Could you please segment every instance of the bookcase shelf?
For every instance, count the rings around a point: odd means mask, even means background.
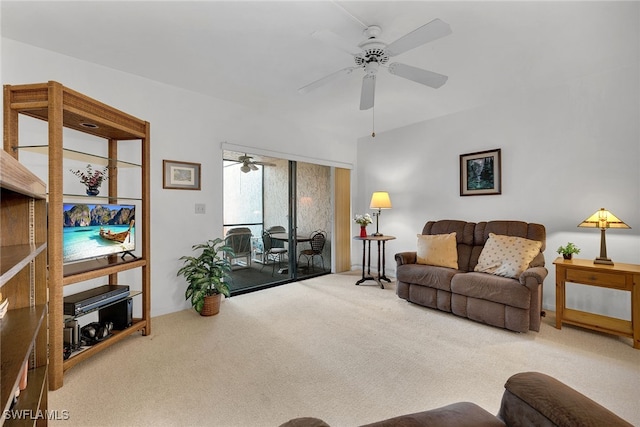
[[[115,273],[146,266],[147,262],[143,259],[122,260],[120,257],[114,257],[115,259],[111,260],[104,258],[91,260],[65,265],[63,271],[64,276],[62,282],[64,286],[96,278]]]
[[[20,396],[13,410],[28,410],[36,413],[47,409],[47,304],[46,251],[47,245],[45,184],[5,151],[0,152],[0,291],[9,304],[8,310],[0,322],[0,397],[3,413],[10,409],[24,369],[28,366],[27,387],[20,392]],[[0,425],[17,425],[26,421],[33,424],[33,420],[19,420],[2,416],[0,420]]]
[[[63,148],[63,158],[66,159],[74,160],[86,163],[91,163],[103,166],[108,166],[112,165],[118,168],[135,167],[139,168],[143,165],[137,163],[126,161],[120,159],[107,157],[65,148]],[[19,146],[13,147],[14,151],[22,150],[40,154],[43,155],[48,156],[48,145],[30,145],[28,146]]]
[[[47,245],[46,242],[41,242],[34,244],[26,244],[6,246],[2,248],[2,252],[0,254],[0,287],[10,280],[38,256],[41,252],[45,250]]]
[[[143,331],[148,326],[147,321],[138,318],[133,320],[133,325],[121,331],[114,331],[112,336],[109,338],[99,342],[73,355],[68,359],[64,361],[63,365],[65,371],[69,369],[84,360],[91,357],[97,353],[117,343],[127,337],[139,331]]]
[[[63,148],[62,153],[63,161],[75,161],[79,168],[87,164],[109,167],[112,171],[131,169],[141,169],[142,165],[138,163],[115,158],[111,158],[95,154],[81,152],[81,151]],[[116,197],[111,194],[101,194],[94,196],[90,196],[91,203],[117,203],[117,201],[141,201],[144,199],[140,196],[124,196],[120,194]],[[48,157],[49,149],[49,145],[29,145],[27,146],[14,146],[10,148],[17,156],[21,152],[25,152],[34,153],[43,156]],[[86,202],[89,196],[84,192],[66,192],[62,194],[65,202]]]
[[[46,232],[48,267],[49,309],[49,358],[48,381],[51,391],[63,386],[64,371],[138,330],[144,335],[151,334],[150,302],[150,124],[53,81],[43,83],[4,86],[4,150],[17,159],[21,152],[29,152],[47,156],[48,174],[48,227]],[[141,316],[132,326],[77,356],[64,362],[63,324],[63,299],[65,286],[105,277],[111,285],[118,285],[118,273],[140,268]],[[120,200],[136,200],[136,226],[141,228],[141,237],[135,250],[140,253],[137,259],[123,260],[113,256],[103,259],[63,265],[63,204],[71,199],[87,201],[91,203],[116,203]],[[64,191],[64,175],[68,175],[64,161],[77,164],[89,164],[109,167],[108,188],[97,197],[76,194],[78,190]],[[31,140],[27,146],[18,142],[19,119],[23,116],[48,122],[48,131],[41,136],[46,142]],[[98,143],[86,143],[86,151],[64,146],[63,129],[71,129],[97,138]],[[131,190],[134,195],[119,192],[118,179],[123,173],[121,190]],[[127,141],[124,153],[130,157],[118,155],[123,141]],[[139,140],[139,157],[133,149]],[[133,180],[126,178],[133,173],[140,177]],[[125,172],[129,168],[137,168],[141,172]]]

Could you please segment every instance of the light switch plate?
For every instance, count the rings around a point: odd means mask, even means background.
[[[195,214],[205,214],[206,210],[205,204],[196,203],[195,206]]]

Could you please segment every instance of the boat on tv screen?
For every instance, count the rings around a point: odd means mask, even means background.
[[[76,204],[63,204],[63,262],[69,262],[104,257],[110,255],[126,252],[131,252],[135,250],[135,206],[119,204]]]

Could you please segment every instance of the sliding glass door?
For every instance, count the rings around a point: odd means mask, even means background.
[[[247,237],[238,237],[238,233],[250,232],[250,256],[232,258],[232,281],[230,285],[233,295],[331,272],[331,192],[330,167],[270,157],[224,151],[224,232],[231,247],[238,241],[247,242]],[[233,250],[246,251],[246,245]]]
[[[331,246],[333,217],[331,191],[331,167],[302,162],[297,162],[294,175],[295,179],[296,234],[298,238],[297,251],[297,269],[298,279],[320,274],[325,274],[331,271]]]

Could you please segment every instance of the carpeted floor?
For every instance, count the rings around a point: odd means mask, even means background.
[[[51,422],[55,426],[277,426],[293,417],[310,416],[321,418],[333,426],[352,426],[461,401],[473,401],[494,414],[498,410],[505,380],[514,373],[533,370],[551,374],[636,425],[640,425],[638,390],[640,383],[640,351],[631,348],[631,340],[571,327],[555,330],[553,313],[546,315],[540,333],[513,333],[405,302],[396,296],[393,285],[380,289],[374,281],[355,287],[359,274],[327,275],[223,300],[220,315],[204,319],[189,309],[153,319],[153,333],[150,337],[134,336],[67,371],[64,387],[49,394],[49,409],[69,412],[70,420]]]

